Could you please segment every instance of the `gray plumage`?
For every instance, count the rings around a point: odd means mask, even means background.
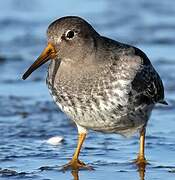
[[[77,124],[87,129],[92,129],[97,131],[117,133],[124,135],[131,135],[146,125],[152,110],[156,103],[162,103],[167,104],[164,100],[164,89],[161,79],[146,55],[142,51],[135,47],[112,40],[102,36],[95,31],[92,26],[82,19],[78,17],[69,16],[57,20],[50,25],[47,32],[48,36],[48,42],[52,43],[57,48],[58,46],[57,58],[51,61],[48,71],[47,82],[50,92],[58,106]],[[73,36],[69,39],[67,36],[68,31],[74,32]]]

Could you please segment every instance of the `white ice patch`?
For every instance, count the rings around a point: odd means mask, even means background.
[[[50,138],[45,142],[47,143],[51,145],[57,146],[55,145],[61,144],[59,143],[63,141],[63,137],[61,136],[55,136]]]

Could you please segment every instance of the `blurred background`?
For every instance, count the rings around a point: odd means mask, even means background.
[[[166,96],[169,106],[157,106],[153,112],[147,128],[146,151],[146,156],[150,163],[146,168],[145,179],[153,180],[154,179],[175,179],[175,119],[174,121],[175,105],[175,61],[174,57],[175,49],[175,1],[171,0],[105,0],[91,0],[87,1],[79,0],[66,0],[62,1],[54,0],[7,0],[1,2],[0,9],[0,122],[0,179],[35,179],[39,180],[68,179],[74,179],[70,172],[63,173],[59,170],[61,166],[66,163],[71,156],[76,146],[77,131],[74,125],[63,115],[52,101],[45,83],[47,64],[38,70],[26,81],[21,81],[21,76],[28,66],[33,62],[43,49],[46,43],[46,31],[49,24],[54,20],[63,16],[72,15],[77,15],[86,19],[101,34],[120,41],[134,45],[140,48],[147,54],[162,78],[164,83]],[[131,162],[136,157],[138,150],[138,135],[126,140],[120,136],[112,134],[106,135],[100,133],[90,132],[82,150],[81,159],[86,162],[91,164],[96,170],[92,172],[82,170],[79,174],[79,179],[83,180],[92,179],[103,180],[107,179],[110,180],[118,178],[123,180],[134,179],[144,179],[140,177],[136,167]],[[49,144],[47,140],[58,135],[64,140],[56,145]]]

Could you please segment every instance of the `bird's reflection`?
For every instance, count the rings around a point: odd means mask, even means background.
[[[146,164],[145,164],[138,166],[138,168],[139,176],[140,180],[145,180],[146,166]]]
[[[79,180],[79,173],[78,175],[79,171],[78,170],[76,171],[72,171],[71,173],[74,179],[75,180]]]
[[[138,166],[139,180],[145,180],[146,166],[145,164]],[[79,180],[79,171],[78,170],[76,171],[72,171],[71,173],[73,177],[73,180]]]

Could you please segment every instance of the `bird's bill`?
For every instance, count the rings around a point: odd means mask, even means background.
[[[28,69],[23,75],[22,78],[24,80],[29,77],[30,74],[42,65],[48,61],[48,60],[53,59],[56,57],[56,51],[54,47],[51,43],[48,43],[47,47],[45,48],[41,54],[37,59]]]

